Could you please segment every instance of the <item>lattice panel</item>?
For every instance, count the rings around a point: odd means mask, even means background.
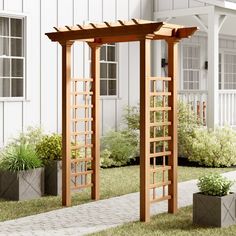
[[[149,123],[150,131],[150,154],[149,156],[151,165],[150,168],[150,183],[151,197],[150,201],[151,203],[169,199],[172,198],[168,194],[167,186],[171,184],[168,178],[168,173],[171,169],[166,160],[166,157],[172,155],[168,148],[168,142],[172,140],[172,137],[168,135],[168,127],[172,125],[170,121],[168,121],[168,113],[171,109],[168,101],[171,94],[168,90],[168,82],[172,79],[168,77],[150,77],[150,106],[149,110],[150,114],[150,125]],[[158,195],[157,188],[162,187],[162,193]]]
[[[91,123],[93,119],[91,115],[92,113],[93,106],[91,103],[91,97],[93,94],[91,91],[91,85],[94,79],[88,78],[72,78],[72,96],[71,100],[72,106],[72,118],[71,147],[71,169],[72,189],[80,189],[93,186],[91,175],[93,174],[91,167],[93,159],[91,154],[93,146],[91,142],[91,137],[93,134]]]

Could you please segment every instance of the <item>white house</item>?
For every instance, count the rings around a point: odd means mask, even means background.
[[[138,18],[150,20],[163,20],[179,24],[199,26],[200,30],[192,39],[185,40],[179,47],[180,75],[179,92],[180,98],[200,107],[200,116],[204,112],[203,104],[206,104],[206,114],[208,126],[228,124],[232,126],[236,125],[236,30],[234,26],[234,16],[236,16],[236,3],[217,0],[196,1],[192,0],[0,0],[0,139],[0,147],[18,132],[23,130],[28,126],[42,126],[47,132],[61,132],[61,47],[48,39],[44,34],[53,30],[53,26],[59,26],[81,24],[89,22],[114,21],[118,19],[125,19]],[[101,123],[102,135],[108,130],[118,128],[121,121],[124,107],[128,105],[136,105],[139,100],[139,72],[137,68],[139,64],[139,42],[103,46],[101,53]],[[89,50],[87,45],[81,43],[73,46],[73,76],[85,77],[89,75]],[[164,74],[167,68],[160,63],[168,60],[166,56],[165,43],[153,43],[153,74]]]
[[[181,99],[192,103],[196,110],[197,102],[200,107],[200,113],[202,116],[204,104],[206,107],[207,125],[212,128],[219,125],[225,125],[236,126],[236,29],[235,25],[236,21],[236,0],[227,1],[219,0],[203,0],[193,1],[183,0],[179,1],[167,0],[168,1],[157,0],[154,11],[154,19],[159,20],[164,19],[172,23],[188,25],[195,25],[200,28],[199,32],[190,40],[186,40],[181,44],[179,49],[180,55],[180,71],[179,95]],[[156,45],[156,50],[160,49],[161,45]]]

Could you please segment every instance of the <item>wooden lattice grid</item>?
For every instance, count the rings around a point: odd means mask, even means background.
[[[167,186],[171,184],[171,181],[168,180],[168,171],[172,169],[166,162],[166,158],[172,154],[168,149],[168,142],[172,140],[171,136],[168,136],[168,127],[171,123],[168,119],[168,112],[172,109],[168,105],[168,97],[172,95],[168,90],[168,84],[171,78],[167,77],[150,77],[150,112],[150,152],[149,156],[151,165],[150,172],[150,183],[151,197],[150,202],[152,203],[161,201],[171,199],[171,197],[166,189]],[[162,194],[159,196],[157,193],[157,188],[162,187]],[[157,159],[161,159],[161,161],[157,161]],[[159,180],[161,176],[161,182]]]
[[[91,117],[93,105],[91,103],[91,96],[94,94],[91,90],[92,78],[71,78],[72,88],[72,116],[71,149],[71,177],[73,185],[71,188],[74,189],[80,189],[94,186],[93,185],[91,175],[94,173],[91,169],[91,165],[93,160],[92,155],[92,150],[93,146],[91,142],[91,136],[93,135],[93,131],[91,129],[91,122],[93,122],[93,118]]]

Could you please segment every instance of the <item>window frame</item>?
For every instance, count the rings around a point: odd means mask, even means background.
[[[218,85],[218,89],[224,91],[222,90],[229,91],[236,91],[236,89],[230,88],[231,89],[226,89],[225,86],[225,58],[224,58],[226,53],[226,55],[231,55],[236,56],[236,50],[234,49],[230,49],[230,52],[229,49],[220,49],[219,51],[219,55],[221,55],[221,89],[220,86],[220,82]],[[236,85],[236,80],[235,83]],[[220,63],[219,64],[220,66]],[[220,75],[220,72],[219,73]],[[236,73],[235,74],[236,76]]]
[[[181,85],[180,89],[183,91],[196,91],[201,90],[202,83],[201,79],[202,75],[201,64],[202,59],[201,54],[201,48],[200,44],[196,43],[184,43],[182,44],[181,45],[181,77]],[[199,69],[184,69],[184,47],[198,47],[199,49]],[[198,89],[184,89],[184,72],[185,70],[189,71],[190,70],[198,71],[199,72],[199,76]],[[189,84],[189,81],[188,82]]]
[[[110,81],[111,80],[115,80],[116,82],[116,95],[112,95],[106,94],[108,95],[101,95],[100,93],[100,97],[101,99],[105,99],[109,98],[111,99],[118,98],[119,96],[119,85],[118,80],[119,82],[118,77],[119,79],[118,72],[119,71],[118,68],[119,64],[118,55],[118,45],[116,42],[114,46],[115,50],[115,61],[101,60],[100,61],[100,66],[101,64],[101,63],[108,64],[106,65],[112,64],[116,64],[116,78],[114,79],[105,78],[104,80],[104,78],[100,78],[100,82],[102,80]],[[109,43],[107,44],[102,45],[102,46],[109,45]],[[108,87],[108,92],[109,92],[109,88]],[[107,56],[107,55],[106,53],[106,58]],[[107,53],[107,51],[105,52]],[[108,86],[108,84],[106,85]],[[100,85],[101,87],[101,84]]]
[[[109,100],[120,99],[120,97],[119,90],[120,92],[119,85],[119,44],[117,43],[116,42],[114,46],[115,50],[115,61],[110,61],[100,60],[99,63],[101,66],[101,63],[110,64],[116,64],[116,79],[113,80],[116,80],[116,95],[103,95],[99,94],[101,100]],[[92,49],[88,48],[88,55],[89,67],[90,69],[91,63],[91,50]],[[109,78],[105,79],[100,78],[100,87],[101,85],[101,80],[104,80],[109,81]],[[101,47],[106,45],[107,44],[103,44]],[[108,44],[109,46],[109,43]],[[100,68],[101,70],[101,67]]]
[[[28,100],[27,97],[27,80],[28,70],[27,72],[28,66],[28,50],[27,45],[29,34],[28,35],[29,28],[28,23],[29,15],[25,13],[20,13],[0,11],[0,17],[3,17],[17,19],[21,19],[22,21],[23,32],[22,36],[23,40],[23,56],[20,58],[23,58],[23,96],[19,97],[0,97],[0,102],[11,102],[24,101]],[[9,58],[15,58],[10,56]]]

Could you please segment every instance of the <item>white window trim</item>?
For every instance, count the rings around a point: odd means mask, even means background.
[[[202,55],[201,48],[201,47],[199,43],[181,43],[180,47],[181,49],[181,53],[180,51],[181,56],[180,65],[181,70],[180,71],[181,80],[180,85],[180,91],[196,91],[201,90],[202,86],[202,79],[201,81],[202,75],[202,67],[201,69],[202,62],[202,58],[201,53]],[[199,72],[199,89],[197,90],[193,89],[189,90],[184,89],[184,77],[183,58],[184,60],[183,53],[183,47],[186,46],[199,47],[200,51],[200,57],[199,61],[200,65]]]
[[[223,88],[225,87],[224,77],[225,75],[224,70],[225,72],[224,61],[224,55],[226,54],[235,55],[236,57],[236,49],[230,49],[229,51],[229,48],[220,48],[219,50],[219,54],[221,54],[221,89],[218,90],[223,91],[236,91],[236,89],[227,89]]]
[[[29,59],[28,61],[29,55],[28,45],[29,39],[29,14],[27,13],[19,13],[7,11],[0,11],[0,17],[14,18],[17,19],[23,19],[24,34],[23,36],[24,40],[23,51],[24,62],[23,75],[24,73],[23,82],[23,96],[21,97],[0,97],[0,102],[12,102],[29,101],[27,95],[28,88],[27,84],[28,74],[28,70],[29,64],[28,66]]]

